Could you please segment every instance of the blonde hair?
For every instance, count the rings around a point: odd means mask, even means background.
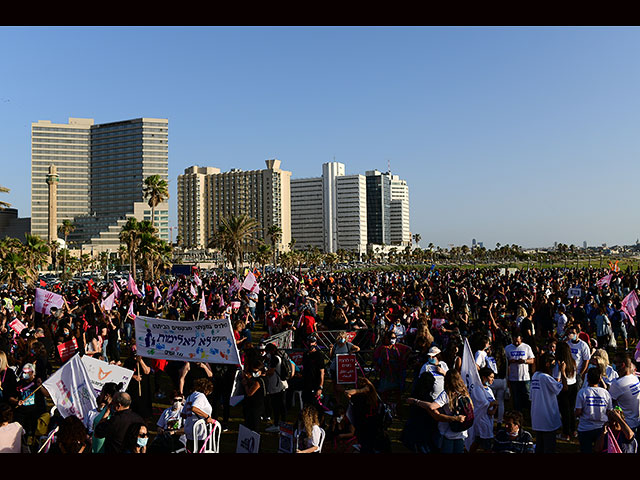
[[[5,371],[8,367],[9,366],[7,357],[5,352],[0,350],[0,372],[3,371]]]
[[[318,413],[316,408],[312,405],[307,405],[303,410],[301,414],[301,418],[306,432],[308,437],[311,437],[312,435],[313,426],[319,424]]]
[[[610,365],[609,357],[607,351],[604,349],[600,348],[595,351],[592,356],[597,358],[601,358],[605,363],[605,367],[606,366]]]
[[[472,400],[463,379],[461,375],[457,370],[452,368],[446,372],[444,380],[444,388],[449,399],[449,407],[452,412],[455,411],[455,405],[458,398],[462,396],[468,396],[471,403],[473,406]]]

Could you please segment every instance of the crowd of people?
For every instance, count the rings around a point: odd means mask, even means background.
[[[639,338],[632,309],[627,304],[628,295],[638,291],[638,271],[611,272],[600,269],[530,269],[511,272],[498,269],[388,271],[264,273],[256,272],[260,291],[241,288],[242,277],[203,272],[142,283],[139,295],[114,282],[41,286],[64,296],[64,306],[44,315],[34,310],[34,288],[0,290],[0,452],[131,453],[189,451],[198,419],[229,430],[232,394],[238,377],[244,396],[239,405],[244,427],[262,434],[278,434],[282,423],[293,420],[299,453],[331,452],[392,453],[389,423],[400,424],[403,449],[418,453],[505,452],[518,453],[554,453],[562,443],[569,452],[637,451],[636,435],[640,419],[640,382],[636,374],[635,344]],[[229,318],[242,365],[160,360],[137,355],[134,331],[134,315],[181,321]],[[58,346],[74,340],[79,353],[125,367],[135,372],[127,388],[107,382],[97,397],[97,408],[86,419],[59,416],[41,385],[61,364]],[[467,341],[481,382],[482,402],[474,401],[461,371]],[[358,376],[353,385],[336,382],[336,358],[343,353],[358,357]],[[294,344],[284,350],[269,340],[272,336],[291,331]],[[119,289],[119,298],[108,311],[101,300]],[[18,334],[10,324],[16,320],[26,327]],[[168,405],[161,414],[154,412],[154,402]],[[202,314],[201,299],[206,299],[206,314]]]

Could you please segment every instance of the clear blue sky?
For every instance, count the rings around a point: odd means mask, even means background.
[[[0,34],[0,154],[3,185],[12,190],[1,198],[19,209],[20,216],[30,216],[30,125],[39,119],[65,124],[69,117],[93,118],[97,124],[141,117],[169,118],[170,224],[176,226],[176,176],[192,165],[259,170],[267,158],[279,158],[295,178],[320,176],[322,163],[334,160],[345,163],[348,175],[388,167],[409,182],[411,231],[422,235],[421,245],[470,245],[473,237],[494,249],[496,242],[532,247],[552,245],[554,241],[575,245],[630,244],[640,236],[636,203],[640,148],[640,28],[431,27],[427,28],[387,27],[1,27]]]

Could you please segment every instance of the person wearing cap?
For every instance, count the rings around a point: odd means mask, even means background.
[[[432,346],[427,353],[427,360],[421,368],[419,372],[419,378],[424,372],[428,372],[433,375],[434,379],[433,393],[432,394],[434,399],[437,398],[444,389],[444,378],[449,368],[445,362],[440,360],[441,350],[436,346]]]

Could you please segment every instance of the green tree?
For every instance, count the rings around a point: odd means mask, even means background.
[[[41,237],[27,233],[25,235],[25,242],[23,246],[23,257],[27,264],[28,276],[28,281],[30,286],[34,286],[33,285],[38,276],[38,269],[46,265],[50,251],[49,245]]]
[[[165,200],[169,198],[168,183],[166,180],[162,179],[160,175],[151,175],[144,180],[143,191],[144,198],[146,198],[151,209],[151,221],[153,226],[155,227],[155,208]]]
[[[129,259],[129,265],[131,274],[135,282],[136,279],[136,253],[141,240],[141,234],[140,225],[137,219],[133,217],[130,217],[122,228],[120,234],[119,233],[120,242],[126,246]]]
[[[275,223],[274,225],[270,226],[268,230],[268,234],[270,238],[273,251],[273,265],[275,270],[277,264],[277,256],[279,252],[279,244],[282,238],[283,233],[281,227]]]
[[[65,241],[64,258],[64,269],[67,270],[67,262],[68,242],[67,244],[68,235],[75,231],[75,226],[71,220],[64,219],[58,229],[58,233],[63,236]]]
[[[239,274],[239,267],[243,261],[243,255],[248,249],[248,244],[254,237],[259,225],[257,221],[246,214],[236,216],[232,216],[228,218],[223,218],[214,235],[208,244],[208,248],[216,248],[222,251],[231,262],[235,271]]]

